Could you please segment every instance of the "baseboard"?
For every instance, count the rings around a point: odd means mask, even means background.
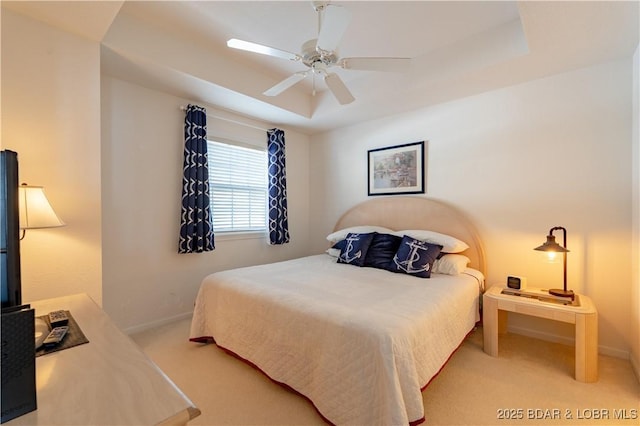
[[[507,329],[511,332],[538,339],[572,346],[575,345],[575,339],[567,337],[539,331],[521,327],[516,327],[508,326]],[[602,345],[598,345],[598,353],[604,355],[610,356],[621,359],[630,360],[630,352]]]
[[[123,331],[125,334],[130,335],[145,331],[154,328],[159,327],[163,325],[175,322],[192,316],[194,311],[189,311],[174,316],[146,323],[139,325],[126,328]]]

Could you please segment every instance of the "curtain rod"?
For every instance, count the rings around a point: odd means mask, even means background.
[[[206,112],[206,116],[209,117],[222,120],[225,121],[236,124],[255,129],[267,132],[269,130],[267,129],[261,128],[261,127],[248,124],[235,120],[220,116],[213,115]],[[184,111],[188,108],[185,106],[180,106],[181,111],[182,110]]]

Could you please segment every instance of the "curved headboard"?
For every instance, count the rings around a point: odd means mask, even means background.
[[[356,205],[341,216],[334,227],[334,231],[357,225],[373,225],[382,226],[397,231],[401,230],[418,229],[429,230],[453,236],[467,243],[470,247],[463,254],[470,258],[470,267],[485,273],[485,258],[482,243],[475,228],[462,212],[444,202],[422,197],[395,196],[371,199]]]

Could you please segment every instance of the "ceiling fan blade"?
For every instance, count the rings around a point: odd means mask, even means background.
[[[351,18],[351,14],[349,10],[343,7],[334,5],[329,5],[324,8],[322,25],[317,40],[317,47],[323,51],[332,52],[336,49],[347,28]]]
[[[355,58],[342,58],[339,63],[342,68],[346,69],[363,70],[396,72],[402,72],[408,70],[411,65],[411,58],[400,58],[378,57],[357,57]]]
[[[324,78],[325,82],[333,94],[341,105],[349,104],[355,100],[355,99],[338,75],[333,73],[328,73]]]
[[[269,89],[262,94],[269,96],[276,96],[305,78],[308,74],[307,70],[302,72],[299,72],[292,75],[287,78]]]
[[[231,39],[227,41],[227,46],[233,48],[252,52],[285,59],[296,61],[302,59],[299,55],[279,49],[251,42],[235,39]]]

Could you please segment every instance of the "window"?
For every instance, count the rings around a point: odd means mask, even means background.
[[[211,204],[214,232],[220,233],[229,232],[247,232],[266,231],[267,221],[267,152],[263,150],[214,141],[208,141],[208,156]]]

